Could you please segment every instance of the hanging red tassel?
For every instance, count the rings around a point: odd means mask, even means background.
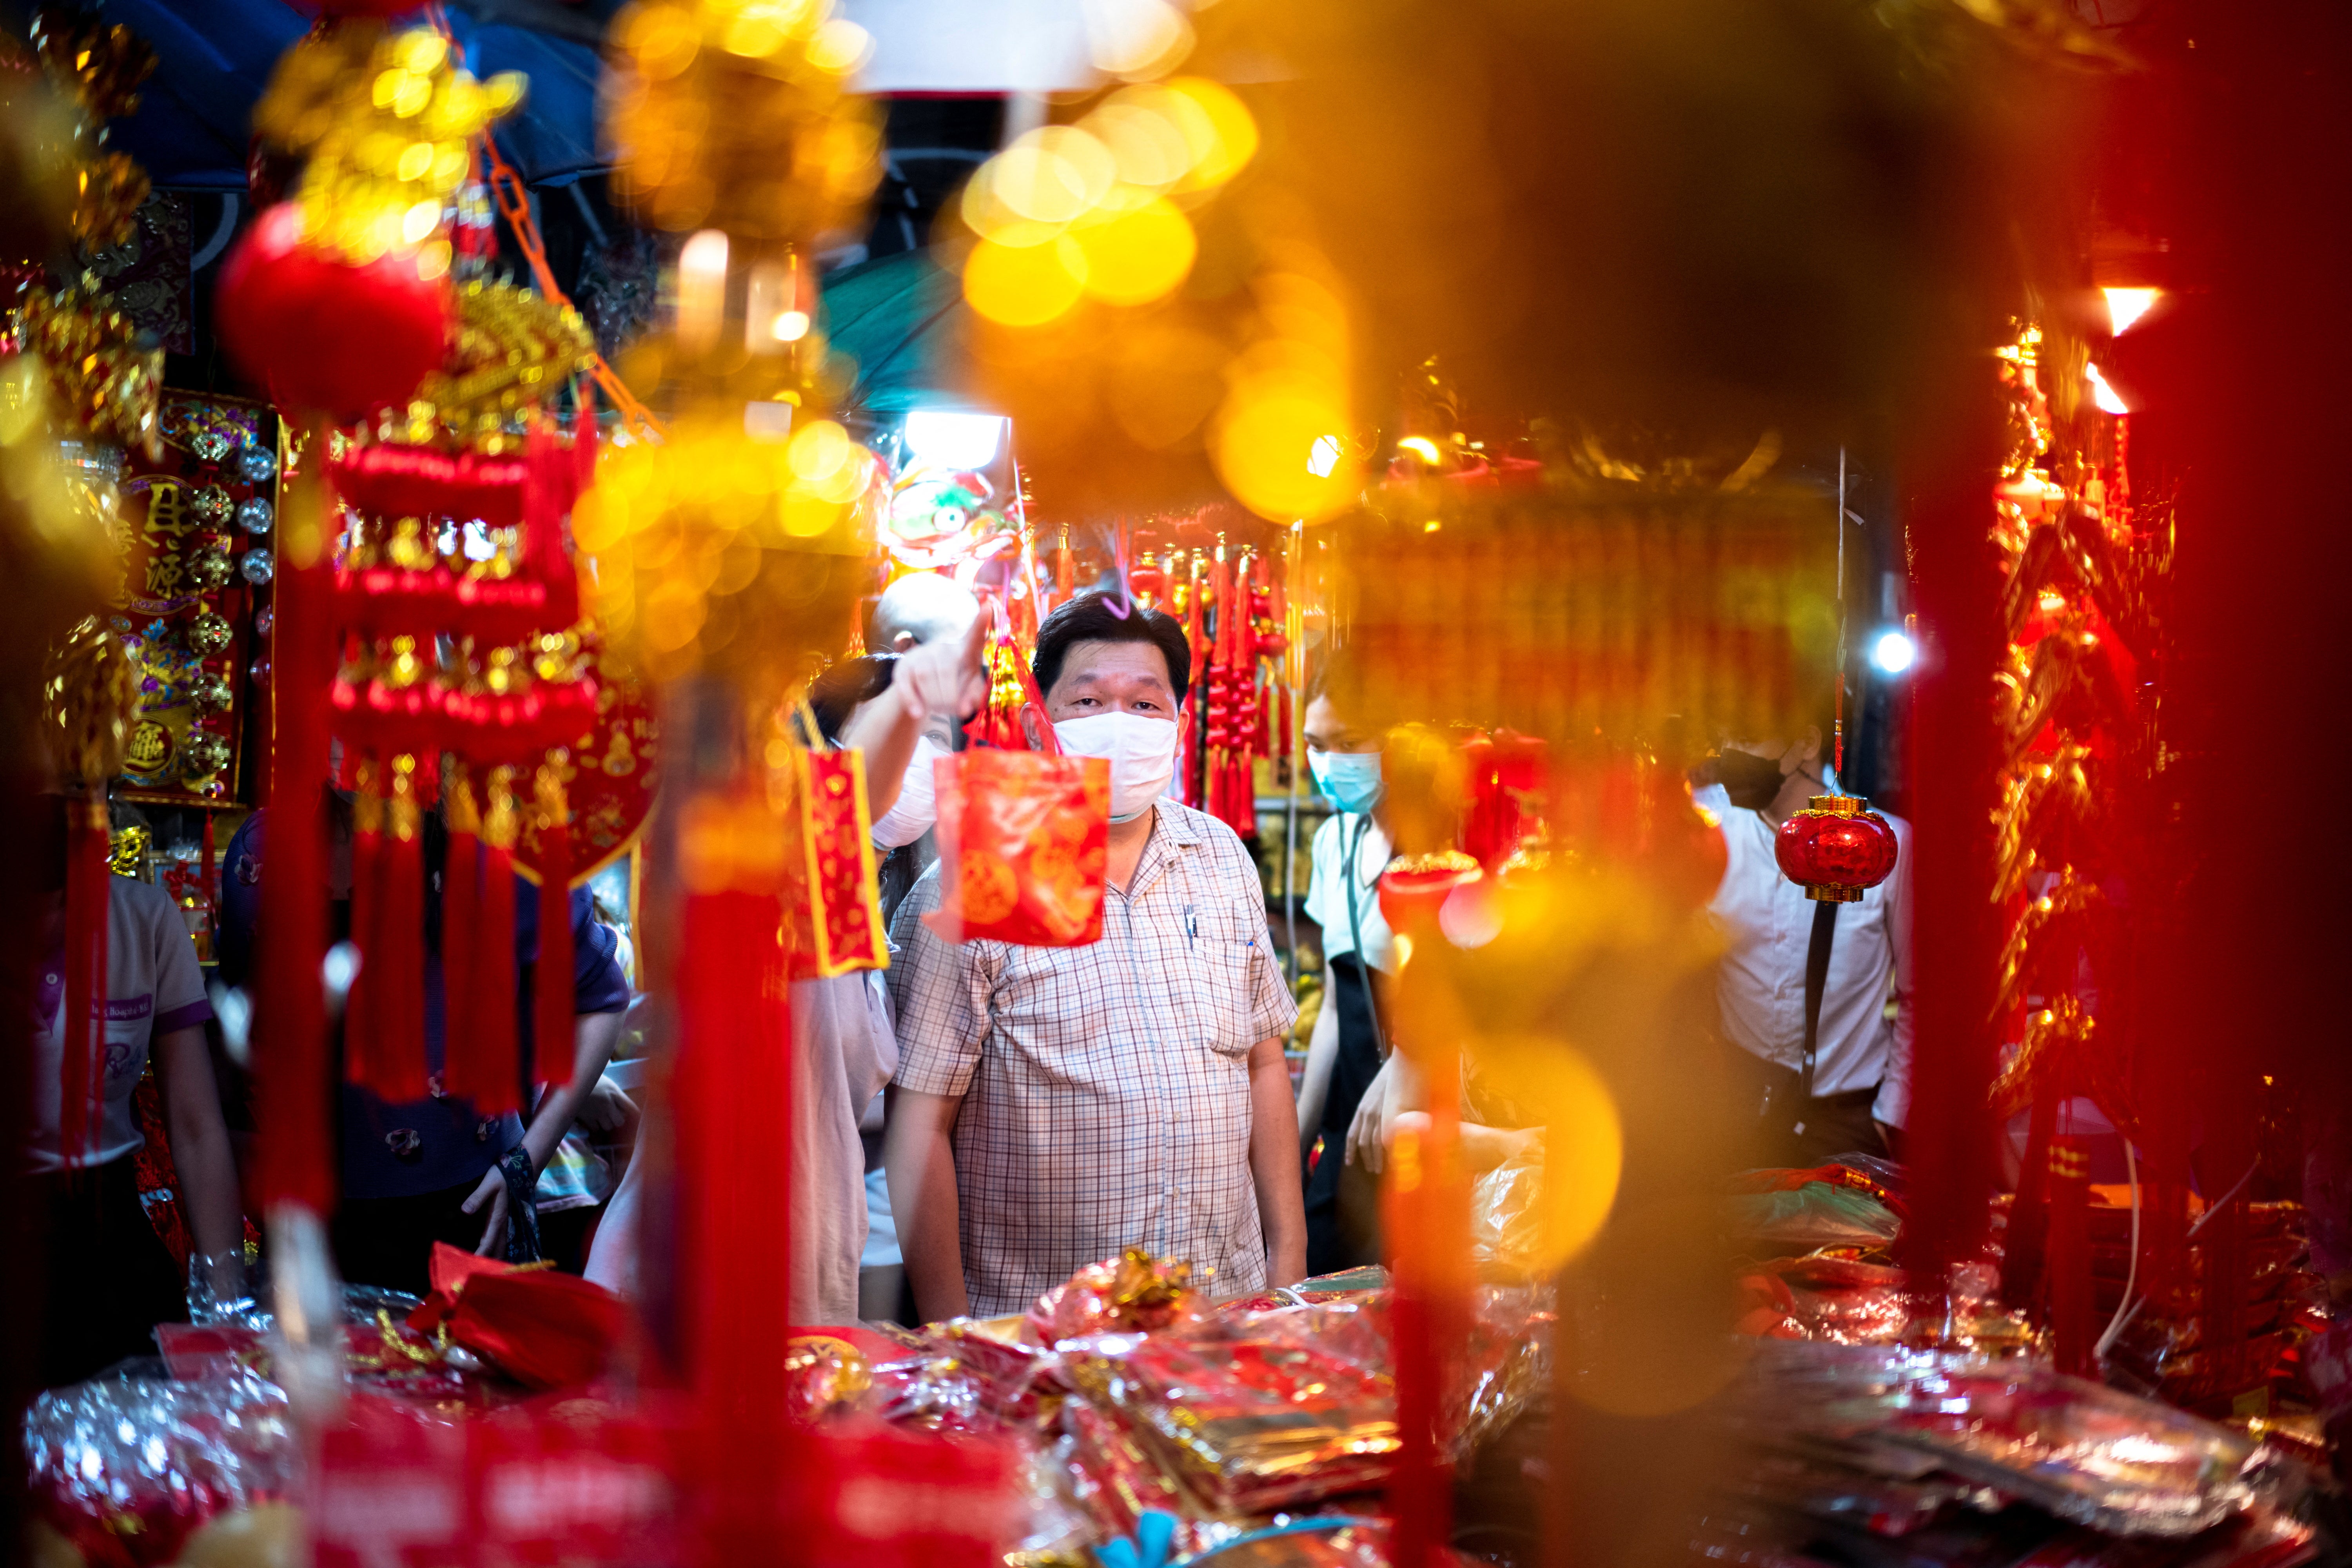
[[[333,584],[317,541],[327,503],[314,477],[298,480],[281,527],[295,546],[309,539],[310,561],[295,547],[283,552],[271,594],[277,626],[273,634],[270,757],[254,1029],[261,1135],[257,1188],[265,1210],[289,1202],[322,1214],[334,1200],[332,1084],[320,975],[328,931],[321,785],[329,768],[326,706],[317,700],[335,676],[335,647],[327,612]],[[312,431],[313,452],[326,450],[326,433]]]
[[[389,972],[378,973],[378,927],[384,914],[383,844],[383,804],[373,761],[356,763],[349,941],[360,954],[359,967],[346,997],[343,1032],[345,1075],[350,1082],[388,1100],[383,1037],[387,1019],[378,994]]]
[[[362,951],[362,973],[378,976],[371,997],[383,1015],[378,1028],[380,1093],[388,1100],[405,1103],[429,1095],[424,1023],[424,876],[421,809],[415,786],[415,758],[404,754],[395,760],[382,851],[382,911],[374,926],[376,951]]]
[[[59,1131],[59,1156],[71,1167],[89,1159],[92,1140],[102,1125],[104,1092],[103,1066],[110,900],[110,832],[108,812],[102,793],[67,802],[66,953],[58,1031],[63,1053]]]
[[[744,1151],[772,1142],[777,1129],[792,1127],[791,1019],[778,935],[780,910],[774,892],[747,890],[734,868],[716,866],[720,890],[689,892],[682,901],[676,992],[679,1027],[674,1094],[680,1234],[678,1297],[691,1310],[685,1326],[687,1363],[711,1469],[698,1561],[752,1562],[772,1555],[779,1518],[775,1477],[789,1473],[795,1433],[779,1337],[791,1289],[790,1161],[778,1161],[757,1185],[741,1180]]]
[[[479,925],[467,1004],[475,1013],[478,1062],[475,1104],[478,1114],[490,1116],[521,1109],[515,935],[515,877],[511,864],[518,824],[511,793],[512,769],[501,767],[492,770],[488,784],[488,810],[482,824],[483,858]]]
[[[481,928],[480,825],[469,782],[457,771],[444,793],[446,820],[449,832],[441,893],[441,966],[444,1003],[443,1090],[453,1098],[480,1100],[484,1086],[475,1078],[480,1058],[478,1041],[480,1020],[469,1005],[471,967],[478,961]]]
[[[575,1026],[573,975],[574,954],[571,918],[568,808],[560,770],[569,755],[558,749],[538,771],[538,792],[541,813],[538,955],[534,978],[533,1080],[568,1083],[572,1074]]]

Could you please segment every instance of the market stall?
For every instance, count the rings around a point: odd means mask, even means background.
[[[2345,1080],[2311,933],[2307,888],[2226,931],[2233,879],[2276,838],[2237,802],[2229,710],[2284,711],[2246,668],[2220,538],[2252,503],[2210,383],[2227,366],[2303,361],[2246,325],[2265,275],[2208,165],[2152,168],[2149,99],[2261,169],[2338,106],[2313,85],[2248,121],[2249,64],[2300,46],[2201,5],[2118,28],[2044,6],[1565,8],[1558,16],[1135,3],[1091,28],[1096,81],[981,163],[921,254],[822,272],[882,176],[886,121],[857,87],[872,39],[825,6],[647,0],[558,42],[496,19],[338,2],[283,42],[251,111],[253,201],[198,317],[226,366],[214,387],[168,388],[147,270],[176,265],[126,144],[224,179],[185,56],[131,119],[153,57],[127,26],[42,20],[0,117],[25,231],[0,430],[16,677],[7,808],[31,826],[66,792],[0,951],[43,1012],[10,1035],[38,1067],[24,1210],[60,1216],[122,1162],[187,1301],[143,1355],[26,1394],[27,1551],[59,1566],[843,1563],[1268,1568],[1590,1562],[2285,1568],[2351,1558]],[[1021,1310],[934,1321],[803,1321],[810,1257],[842,1239],[812,1202],[813,1068],[915,940],[1049,959],[1137,925],[1107,847],[1161,799],[1254,874],[1234,908],[1184,904],[1164,944],[1234,995],[1272,957],[1273,1043],[1166,990],[1171,1033],[1219,1074],[1287,1045],[1297,1084],[1321,1002],[1370,1020],[1383,1084],[1369,1133],[1301,1141],[1305,1172],[1377,1164],[1377,1266],[1234,1288],[1210,1258],[1069,1251]],[[1820,791],[1766,823],[1773,880],[1815,933],[1775,994],[1802,1034],[1795,1111],[1726,1064],[1724,818],[1695,795],[1750,742],[1776,790],[1810,727]],[[930,900],[892,937],[877,779],[823,683],[862,670],[845,713],[905,689],[920,636],[876,647],[886,595],[912,578],[971,605],[974,691],[922,763]],[[1182,643],[1173,767],[1118,816],[1111,762],[1056,741],[1040,630],[1090,597]],[[1856,1027],[1900,1014],[1899,1101],[1847,1092],[1878,1148],[1801,1160],[1832,933],[1845,908],[1902,949]],[[538,203],[607,154],[615,198],[666,259],[658,319],[622,348],[559,287]],[[456,1146],[470,1229],[415,1237],[415,1289],[342,1278],[348,1224]],[[1347,997],[1302,905],[1319,821],[1379,813],[1383,850],[1362,878],[1389,958],[1377,990],[1354,889]],[[627,1268],[584,1278],[540,1224],[627,1160]],[[1321,696],[1377,740],[1374,793],[1310,784],[1306,707]],[[166,997],[117,933],[127,879],[194,989]],[[598,1153],[574,1119],[617,1051],[642,1104]],[[226,1133],[187,1111],[188,1064],[217,1058]]]

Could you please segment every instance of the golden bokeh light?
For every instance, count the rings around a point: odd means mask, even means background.
[[[1511,1099],[1538,1119],[1545,1130],[1543,1192],[1530,1218],[1533,1232],[1528,1249],[1531,1273],[1539,1277],[1553,1272],[1585,1250],[1608,1220],[1618,1194],[1623,1163],[1623,1133],[1620,1113],[1608,1085],[1585,1055],[1557,1040],[1522,1040],[1507,1047],[1517,1070],[1512,1076]],[[1474,1047],[1474,1059],[1486,1054]]]
[[[1316,447],[1345,428],[1346,416],[1342,400],[1314,382],[1265,379],[1237,385],[1219,414],[1212,440],[1212,455],[1219,478],[1244,506],[1269,521],[1319,521],[1342,508],[1357,488],[1357,465],[1342,455],[1319,475]]]
[[[964,297],[979,315],[1008,327],[1041,326],[1066,314],[1080,300],[1089,267],[1084,248],[1066,235],[1038,245],[1013,245],[984,238],[966,259],[963,281]]]
[[[1209,190],[1232,180],[1254,157],[1260,143],[1256,125],[1247,108],[1230,89],[1204,78],[1186,77],[1167,83],[1166,90],[1173,100],[1173,117],[1185,133],[1192,152],[1192,165],[1183,184],[1188,190]]]
[[[1191,224],[1182,213],[1164,198],[1155,198],[1134,209],[1079,226],[1071,237],[1086,254],[1085,292],[1111,305],[1134,306],[1162,298],[1181,285],[1190,272],[1199,247]]]
[[[1122,0],[1117,6],[1091,6],[1087,14],[1089,53],[1095,66],[1107,74],[1129,80],[1145,79],[1163,74],[1188,56],[1196,37],[1191,22],[1182,11],[1167,0]]]

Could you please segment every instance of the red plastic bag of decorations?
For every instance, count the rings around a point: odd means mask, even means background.
[[[977,748],[943,758],[934,764],[941,882],[940,907],[922,918],[938,936],[953,942],[989,939],[1032,946],[1080,946],[1101,937],[1109,805],[1108,766],[1103,760]]]

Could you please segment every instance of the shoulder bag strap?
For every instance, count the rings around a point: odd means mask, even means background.
[[[1370,816],[1360,818],[1343,864],[1342,876],[1360,978],[1375,1037],[1376,1049],[1384,1061],[1389,1054],[1370,976],[1371,967],[1362,942],[1360,905],[1360,892],[1356,870],[1362,839],[1370,824]]]
[[[1806,964],[1804,1031],[1800,1112],[1813,1096],[1819,1026],[1839,903],[1824,900],[1815,905]]]

